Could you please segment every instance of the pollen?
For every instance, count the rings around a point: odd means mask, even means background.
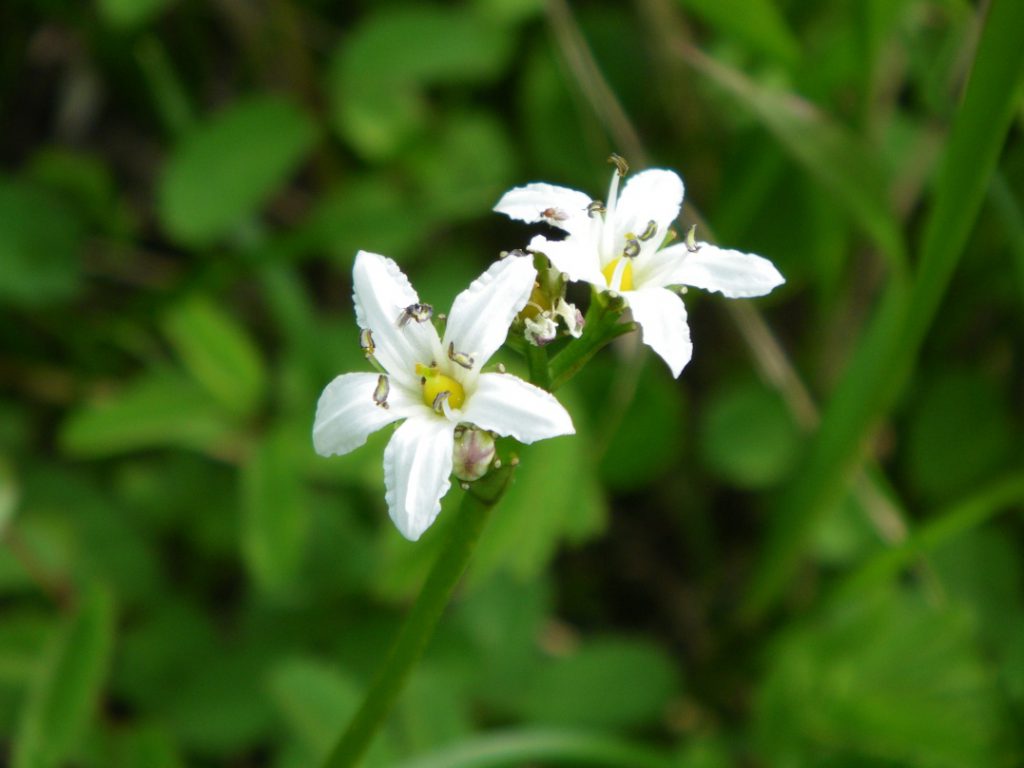
[[[610,289],[622,291],[629,291],[633,289],[633,265],[631,260],[627,258],[622,266],[621,273],[621,281],[619,285],[612,284],[617,271],[623,259],[619,257],[608,263],[602,270],[602,272]]]
[[[436,366],[426,366],[417,362],[415,370],[416,374],[420,376],[424,403],[429,407],[434,408],[436,403],[440,403],[445,399],[437,400],[440,395],[447,392],[447,402],[451,408],[457,410],[461,408],[465,401],[465,392],[463,386],[455,379],[439,371]]]

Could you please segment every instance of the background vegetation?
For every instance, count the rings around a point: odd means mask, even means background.
[[[0,7],[0,739],[7,764],[25,767],[314,766],[350,714],[446,532],[445,517],[416,546],[401,539],[385,515],[381,461],[385,433],[345,459],[316,458],[309,437],[318,392],[338,372],[363,369],[350,297],[350,266],[358,247],[396,257],[426,300],[442,307],[502,250],[524,245],[530,233],[489,210],[506,188],[539,179],[604,194],[614,150],[639,167],[666,166],[681,171],[704,234],[773,259],[789,282],[754,305],[689,293],[695,357],[679,381],[635,342],[605,353],[562,393],[581,434],[526,449],[515,486],[490,523],[463,588],[367,763],[372,766],[591,765],[656,766],[1011,766],[1024,762],[1024,562],[1022,557],[1024,329],[1024,117],[1020,97],[1024,4],[1009,0],[977,5],[960,0],[638,0],[632,3],[505,0],[418,3],[273,0],[6,0]]]

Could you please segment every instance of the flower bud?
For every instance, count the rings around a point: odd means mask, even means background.
[[[495,455],[495,442],[493,436],[488,432],[473,427],[469,427],[457,432],[455,436],[453,455],[453,473],[460,481],[471,482],[477,480],[484,476],[487,472]]]

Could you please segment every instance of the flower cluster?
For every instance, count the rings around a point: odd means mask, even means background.
[[[683,182],[673,171],[649,170],[632,177],[619,195],[620,181],[626,174],[625,162],[613,155],[616,165],[606,203],[567,188],[537,183],[513,189],[501,198],[494,210],[527,223],[544,222],[566,233],[563,239],[534,236],[526,252],[515,251],[496,262],[456,298],[440,334],[432,307],[422,301],[395,262],[381,255],[359,251],[353,270],[354,300],[362,350],[380,371],[342,374],[327,385],[318,403],[313,431],[314,449],[323,456],[345,454],[364,444],[370,433],[401,420],[384,452],[386,499],[392,520],[405,537],[416,541],[435,519],[452,474],[466,483],[486,475],[495,455],[493,434],[527,443],[575,432],[570,415],[550,393],[503,370],[483,370],[513,328],[527,344],[546,346],[562,335],[578,340],[585,332],[582,313],[564,298],[567,280],[589,282],[597,292],[619,295],[641,329],[643,342],[661,357],[678,377],[693,351],[683,303],[670,287],[695,286],[731,297],[763,296],[784,280],[768,259],[693,240],[671,244],[673,225],[683,201]]]
[[[692,348],[684,305],[668,286],[691,286],[718,292],[730,298],[761,296],[785,281],[768,259],[692,240],[672,244],[671,226],[679,215],[684,193],[683,181],[672,171],[657,169],[644,171],[631,178],[619,195],[619,184],[628,169],[620,157],[612,156],[616,162],[606,202],[592,199],[582,192],[539,182],[508,191],[493,209],[512,218],[530,223],[545,222],[567,233],[564,239],[554,241],[540,234],[532,239],[528,250],[541,253],[573,280],[590,283],[599,291],[620,294],[641,329],[642,340],[667,363],[676,378],[691,358]]]

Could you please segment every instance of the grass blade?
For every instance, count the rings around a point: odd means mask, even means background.
[[[1024,5],[1014,0],[994,0],[980,41],[964,99],[955,119],[924,232],[916,279],[909,290],[897,283],[889,287],[835,394],[831,398],[803,470],[779,508],[742,614],[746,620],[752,620],[771,607],[793,574],[821,512],[846,492],[850,474],[859,464],[875,427],[892,407],[910,373],[923,340],[939,306],[983,200],[1016,105],[1024,71],[1024,49],[1017,34],[1024,26]]]

